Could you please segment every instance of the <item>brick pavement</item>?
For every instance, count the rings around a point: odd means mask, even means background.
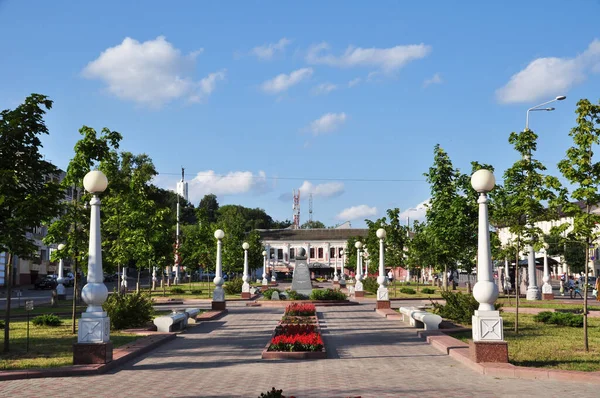
[[[97,397],[256,397],[273,386],[283,389],[286,396],[307,397],[345,397],[352,396],[373,397],[515,397],[530,396],[559,397],[576,395],[580,397],[597,397],[597,386],[580,383],[494,378],[477,374],[417,338],[415,330],[398,321],[388,320],[375,314],[373,305],[319,308],[325,341],[330,357],[325,360],[301,361],[265,361],[260,359],[260,353],[283,312],[280,308],[243,307],[241,303],[229,306],[229,314],[220,319],[204,323],[179,336],[173,341],[115,371],[99,376],[67,378],[20,380],[0,382],[0,396],[21,397],[70,397],[77,395]]]

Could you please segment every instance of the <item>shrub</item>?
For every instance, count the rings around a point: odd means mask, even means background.
[[[32,321],[33,325],[38,326],[51,326],[49,327],[59,326],[62,324],[62,320],[57,316],[53,314],[45,314],[35,317]]]
[[[347,298],[344,293],[337,289],[328,289],[322,290],[313,290],[310,299],[313,300],[346,300]]]
[[[433,294],[435,293],[435,289],[428,288],[424,288],[420,291],[422,291],[422,293],[427,294]]]
[[[400,293],[409,294],[416,294],[416,292],[415,290],[411,288],[404,287],[400,289]]]
[[[442,298],[446,300],[446,304],[444,305],[432,301],[434,312],[443,318],[452,320],[464,324],[471,324],[472,316],[474,315],[474,311],[478,309],[479,304],[471,294],[463,294],[459,292],[443,291],[441,292]],[[501,304],[495,303],[495,309],[498,310],[501,308]]]
[[[235,278],[228,282],[224,285],[224,290],[226,294],[234,295],[237,294],[241,294],[242,292],[243,280],[240,278]]]
[[[0,329],[4,329],[5,326],[4,321],[0,320]]]
[[[287,292],[287,293],[290,300],[307,300],[308,298],[309,297],[305,295],[297,292],[293,290],[291,290]]]
[[[316,315],[316,307],[312,304],[308,304],[292,303],[286,307],[285,315],[292,316],[312,316]]]
[[[103,305],[104,309],[110,318],[111,328],[116,330],[146,326],[147,323],[152,320],[154,314],[154,310],[152,306],[152,302],[148,294],[141,293],[135,293],[123,295],[115,294],[111,294]]]
[[[271,390],[266,393],[261,393],[261,395],[257,398],[284,398],[286,397],[282,395],[283,390],[276,390],[273,386],[272,390]]]
[[[202,290],[197,289],[193,289],[192,291],[191,289],[191,294],[194,295],[200,295],[202,294]]]
[[[269,288],[262,293],[264,298],[268,300],[271,300],[273,292],[277,291],[279,294],[282,291],[276,288]]]
[[[185,292],[183,288],[177,287],[171,287],[170,289],[170,293],[173,294],[184,294]]]
[[[372,293],[376,293],[378,289],[379,286],[376,280],[376,278],[371,277],[367,277],[362,281],[364,290]]]
[[[282,317],[281,324],[284,325],[300,325],[313,324],[316,322],[311,318],[304,317],[288,316],[286,315]]]
[[[534,316],[534,321],[544,323],[570,327],[583,327],[583,315],[579,315],[571,313],[555,312],[544,311]]]

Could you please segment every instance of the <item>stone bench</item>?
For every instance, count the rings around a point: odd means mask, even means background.
[[[423,328],[426,330],[438,330],[442,319],[439,315],[436,315],[422,310],[415,307],[400,307],[400,312],[403,316],[403,321],[406,321],[407,316],[410,325],[418,328]]]
[[[200,314],[200,310],[196,308],[188,308],[184,310],[185,313],[188,317],[188,323],[192,323],[195,324],[196,322],[196,317]]]
[[[157,331],[162,332],[170,332],[177,331],[185,329],[187,325],[188,316],[183,312],[175,312],[164,316],[160,316],[154,319],[154,323],[157,328]]]

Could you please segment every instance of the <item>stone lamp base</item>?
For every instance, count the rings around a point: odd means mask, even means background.
[[[364,297],[365,295],[364,291],[363,290],[359,291],[356,291],[355,289],[355,297],[359,298],[360,297]]]
[[[485,362],[508,363],[508,347],[507,342],[503,341],[494,342],[488,341],[469,341],[470,349],[470,354],[472,361],[478,363]]]
[[[77,343],[73,344],[73,365],[98,364],[104,364],[113,361],[113,345],[111,341],[104,343]]]
[[[212,301],[212,310],[218,311],[225,310],[226,308],[226,302],[224,301]]]
[[[391,308],[391,304],[389,300],[377,300],[376,310],[377,309],[389,309]]]
[[[250,299],[251,297],[251,293],[249,292],[242,292],[241,294],[241,298],[244,299]]]
[[[554,300],[554,294],[552,293],[543,293],[543,300]]]

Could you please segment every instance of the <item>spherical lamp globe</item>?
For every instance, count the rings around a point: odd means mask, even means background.
[[[355,244],[355,248],[360,249],[362,247],[362,243],[359,241],[358,240]]]
[[[89,171],[85,176],[83,181],[84,187],[87,191],[94,194],[103,192],[107,188],[108,182],[107,177],[101,171],[97,170]]]
[[[265,251],[262,252],[263,257],[267,255],[267,252]]]
[[[492,172],[488,170],[484,169],[480,169],[474,173],[471,178],[471,182],[472,186],[477,192],[481,193],[485,193],[490,191],[494,188],[495,184],[495,178]]]
[[[61,244],[58,245],[58,249],[59,251],[64,249],[66,247],[65,245],[61,243]]]
[[[384,239],[386,237],[386,233],[385,229],[381,228],[379,228],[376,232],[376,236],[380,239]]]
[[[215,230],[214,237],[219,240],[224,238],[225,234],[221,229]]]
[[[242,246],[244,250],[248,250],[250,246],[249,245],[247,242],[244,242]]]

